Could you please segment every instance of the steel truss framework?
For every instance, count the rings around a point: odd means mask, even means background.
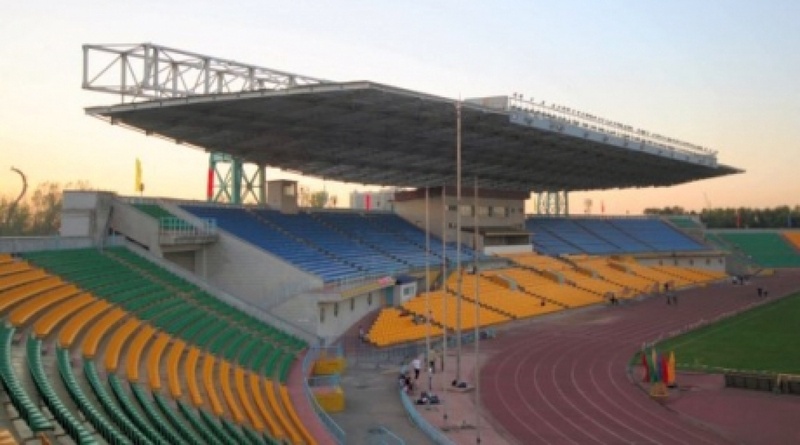
[[[264,168],[270,166],[313,177],[355,183],[419,188],[437,184],[453,185],[456,181],[453,148],[456,109],[461,106],[463,122],[463,175],[480,178],[485,189],[544,193],[536,206],[541,213],[566,214],[568,191],[665,186],[738,173],[739,169],[717,163],[716,152],[577,111],[522,99],[521,95],[468,99],[463,102],[371,82],[332,82],[150,44],[131,45],[84,45],[84,89],[120,94],[123,104],[85,109],[87,113],[110,122],[211,153],[209,176],[209,199],[235,202],[263,195],[257,188],[265,181]],[[252,179],[244,173],[245,162],[255,164],[259,170]],[[215,178],[220,186],[212,190]]]
[[[122,95],[122,102],[132,102],[140,100],[263,90],[280,90],[297,86],[319,84],[327,81],[310,77],[171,48],[149,43],[139,44],[107,45],[83,45],[83,89]]]
[[[251,203],[260,204],[266,204],[266,168],[262,165],[255,165],[255,169],[249,175],[245,169],[246,162],[239,158],[234,157],[224,153],[211,153],[209,163],[209,175],[207,189],[207,201],[237,204]]]
[[[310,77],[147,43],[126,45],[83,45],[83,88],[88,90],[119,94],[123,103],[154,99],[266,90],[281,90],[297,86],[318,84],[326,81]],[[259,204],[265,203],[266,190],[263,181],[265,174],[265,167],[259,165],[251,177],[245,172],[243,159],[223,153],[212,153],[209,159],[210,171],[207,198],[216,202],[225,202],[240,204],[251,200]]]

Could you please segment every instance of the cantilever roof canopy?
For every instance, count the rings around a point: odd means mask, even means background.
[[[361,82],[327,83],[276,90],[193,96],[86,109],[87,114],[210,152],[224,152],[248,162],[298,172],[304,175],[354,183],[408,187],[422,187],[456,183],[456,101],[365,81]],[[477,176],[481,188],[514,191],[567,191],[658,186],[667,186],[740,172],[734,168],[717,164],[715,159],[698,160],[677,152],[629,142],[541,116],[526,115],[509,108],[491,108],[468,102],[462,104],[462,177],[468,181]]]

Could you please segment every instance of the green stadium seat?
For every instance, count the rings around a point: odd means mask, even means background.
[[[152,395],[160,412],[168,419],[170,423],[180,434],[188,439],[190,443],[196,444],[203,443],[214,443],[215,437],[209,431],[205,430],[196,432],[191,426],[187,425],[185,421],[177,415],[177,408],[172,406],[159,392],[153,392]],[[145,398],[143,391],[139,385],[134,385],[134,393],[142,392],[143,393],[136,397]]]
[[[172,424],[165,419],[153,404],[147,391],[140,385],[135,383],[130,383],[130,388],[139,405],[148,419],[150,424],[153,425],[161,436],[169,440],[170,444],[185,444],[189,445],[202,443],[202,440],[192,432],[188,430],[175,430]],[[109,375],[109,380],[113,377]]]
[[[44,415],[21,383],[13,368],[11,360],[11,355],[12,341],[15,331],[14,327],[9,327],[4,324],[0,324],[0,379],[12,403],[18,412],[20,416],[34,433],[53,430],[55,427],[51,421]]]
[[[106,417],[89,399],[82,389],[76,378],[70,362],[69,351],[61,348],[57,348],[56,353],[58,369],[64,383],[68,392],[83,414],[89,421],[95,429],[106,442],[113,445],[132,445],[131,440],[110,421]]]
[[[27,347],[27,359],[30,373],[37,389],[41,395],[45,404],[64,430],[74,441],[80,445],[92,445],[97,443],[93,433],[86,429],[81,421],[76,418],[59,397],[50,382],[50,378],[46,374],[43,366],[41,357],[42,351],[42,341],[33,336],[28,338]]]

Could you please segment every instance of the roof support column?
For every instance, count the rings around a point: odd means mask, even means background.
[[[266,165],[257,165],[251,176],[245,170],[245,164],[243,160],[225,153],[216,152],[211,154],[209,164],[207,197],[209,201],[235,204],[239,205],[248,202],[254,202],[259,205],[266,205]]]

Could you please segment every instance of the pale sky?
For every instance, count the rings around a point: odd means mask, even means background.
[[[719,162],[747,170],[744,174],[674,187],[570,194],[573,214],[583,213],[583,200],[591,197],[597,214],[603,201],[606,214],[639,214],[644,208],[676,205],[699,211],[709,202],[714,207],[800,205],[800,24],[800,2],[793,0],[755,2],[734,0],[682,1],[394,1],[284,2],[154,1],[122,2],[94,1],[46,2],[36,0],[4,4],[0,43],[0,195],[17,196],[21,182],[11,166],[26,172],[30,183],[87,181],[95,188],[133,195],[134,159],[141,158],[147,195],[204,200],[208,154],[107,124],[84,114],[83,107],[118,103],[117,96],[81,90],[82,43],[152,43],[335,81],[368,80],[450,98],[524,94],[717,150]],[[347,193],[357,186],[328,182],[323,185],[347,204]],[[321,190],[323,182],[302,178],[300,182]],[[268,171],[268,180],[291,177],[279,171]],[[359,191],[378,188],[358,185]]]

